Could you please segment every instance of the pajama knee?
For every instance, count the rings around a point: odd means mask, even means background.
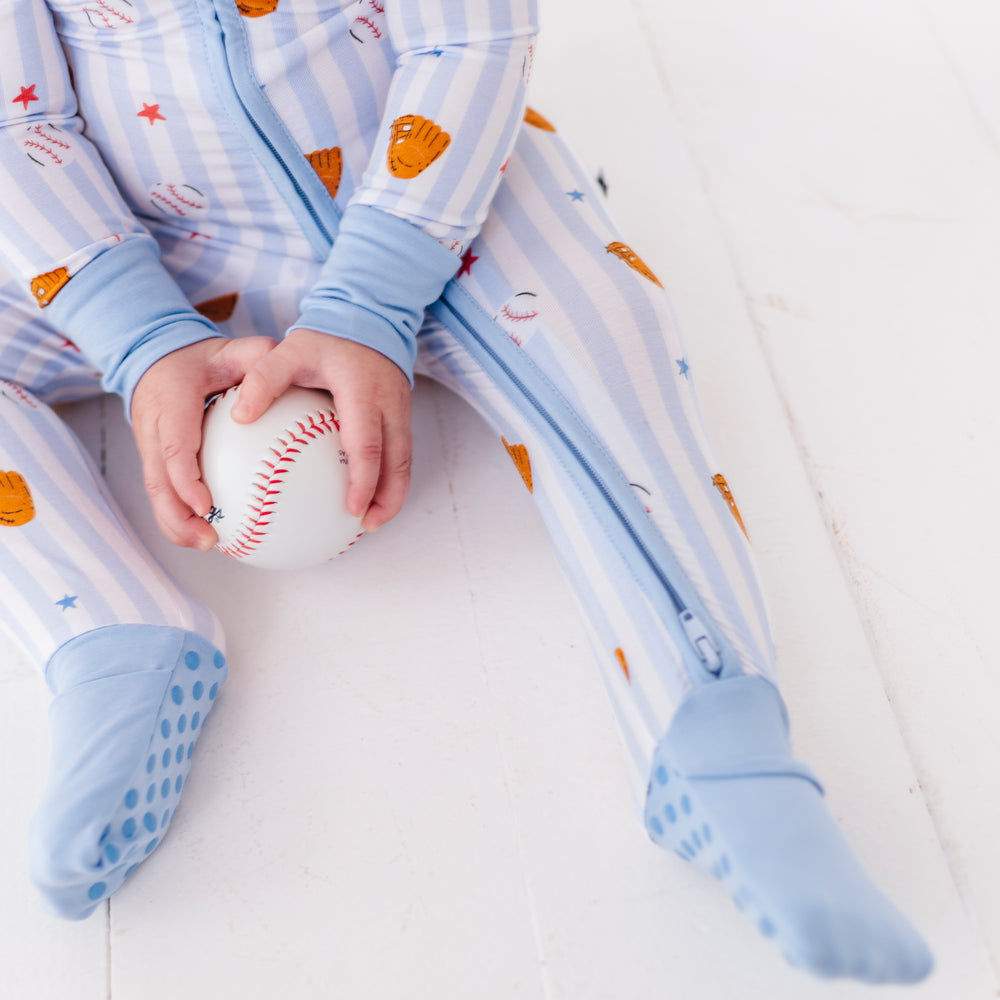
[[[52,734],[48,784],[30,830],[29,863],[31,877],[52,912],[72,920],[88,916],[157,847],[174,816],[203,724],[227,675],[226,658],[213,644],[196,634],[172,627],[130,625],[103,628],[81,635],[62,646],[51,659],[45,676],[55,696],[50,711]]]

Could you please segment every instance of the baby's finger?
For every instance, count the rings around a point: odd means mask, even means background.
[[[207,551],[215,545],[218,539],[214,529],[203,518],[198,516],[177,494],[173,488],[162,460],[152,456],[144,465],[144,482],[158,526],[168,540],[177,545]]]
[[[410,484],[412,460],[412,437],[410,427],[408,396],[404,412],[385,416],[383,426],[383,445],[380,476],[373,499],[364,516],[362,526],[367,531],[375,531],[399,513],[407,494]]]
[[[362,517],[372,501],[381,475],[383,450],[382,420],[380,411],[370,404],[366,404],[349,396],[335,397],[335,404],[340,425],[341,444],[348,458],[348,472],[349,482],[346,503],[348,511],[352,516]]]
[[[201,517],[207,516],[211,508],[210,494],[202,479],[197,456],[201,446],[203,413],[203,402],[198,398],[178,400],[176,407],[163,412],[158,423],[159,449],[165,473],[173,492],[195,514]]]

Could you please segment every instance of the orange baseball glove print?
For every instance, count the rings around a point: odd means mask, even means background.
[[[632,249],[622,242],[612,242],[606,247],[607,251],[613,254],[626,263],[633,269],[657,285],[662,288],[662,285],[655,275]]]
[[[246,17],[260,17],[271,13],[277,8],[278,0],[237,0],[237,7],[240,13]]]
[[[627,660],[623,650],[619,647],[614,650],[614,654],[620,668],[627,682],[631,682],[630,672]]]
[[[529,492],[533,493],[533,479],[530,458],[526,447],[522,444],[510,444],[504,436],[500,439],[519,472]]]
[[[48,306],[62,288],[66,285],[70,278],[67,268],[60,267],[52,271],[36,276],[31,282],[30,286],[31,292],[35,300],[41,308]]]
[[[555,127],[543,116],[532,108],[528,107],[525,112],[524,119],[525,123],[545,131],[554,132],[556,131]]]
[[[341,147],[332,147],[327,149],[316,150],[308,154],[306,158],[317,174],[332,198],[336,197],[341,181],[343,169],[343,159]]]
[[[403,115],[393,122],[387,156],[387,167],[393,175],[402,179],[412,179],[428,168],[450,145],[450,135],[431,120],[415,115]]]
[[[0,471],[0,526],[21,526],[31,521],[35,515],[35,506],[28,486],[22,475],[14,471]]]
[[[717,474],[713,476],[713,483],[725,500],[744,535],[749,539],[745,526],[732,493],[725,478],[722,474]]]
[[[197,311],[211,321],[216,323],[228,321],[232,316],[238,300],[238,293],[234,292],[207,300],[194,306]]]

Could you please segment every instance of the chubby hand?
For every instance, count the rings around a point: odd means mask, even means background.
[[[250,369],[275,347],[275,341],[265,337],[250,337],[233,340],[220,338],[206,340],[174,351],[153,364],[141,378],[132,396],[131,413],[134,434],[143,463],[144,482],[157,521],[165,536],[175,544],[207,551],[217,543],[217,534],[204,518],[211,509],[210,493],[201,478],[198,459],[201,443],[205,401],[210,396],[239,384]]]
[[[346,504],[350,514],[363,517],[362,525],[366,531],[374,531],[399,513],[409,487],[412,446],[410,427],[410,388],[408,379],[394,363],[368,347],[327,334],[302,328],[293,330],[274,350],[262,356],[244,379],[232,416],[239,423],[250,423],[291,385],[323,389],[332,393],[340,428],[341,441],[348,458],[349,484]]]

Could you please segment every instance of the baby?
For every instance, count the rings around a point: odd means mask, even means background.
[[[552,124],[525,104],[537,24],[533,0],[8,0],[0,37],[0,379],[0,619],[43,669],[53,693],[51,775],[31,832],[31,873],[50,909],[69,918],[85,918],[158,846],[175,811],[203,724],[228,672],[218,620],[166,575],[139,543],[51,404],[106,391],[121,394],[133,425],[154,514],[169,540],[206,551],[216,540],[196,459],[205,398],[242,382],[238,419],[250,423],[293,383],[332,391],[351,468],[348,507],[373,532],[400,511],[410,470],[409,393],[415,371],[445,383],[479,411],[502,439],[534,498],[583,607],[622,733],[649,837],[712,873],[791,962],[821,975],[907,983],[926,976],[932,961],[920,937],[870,881],[825,808],[818,779],[791,755],[762,600],[737,505],[703,435],[682,345],[659,279],[629,245]]]

